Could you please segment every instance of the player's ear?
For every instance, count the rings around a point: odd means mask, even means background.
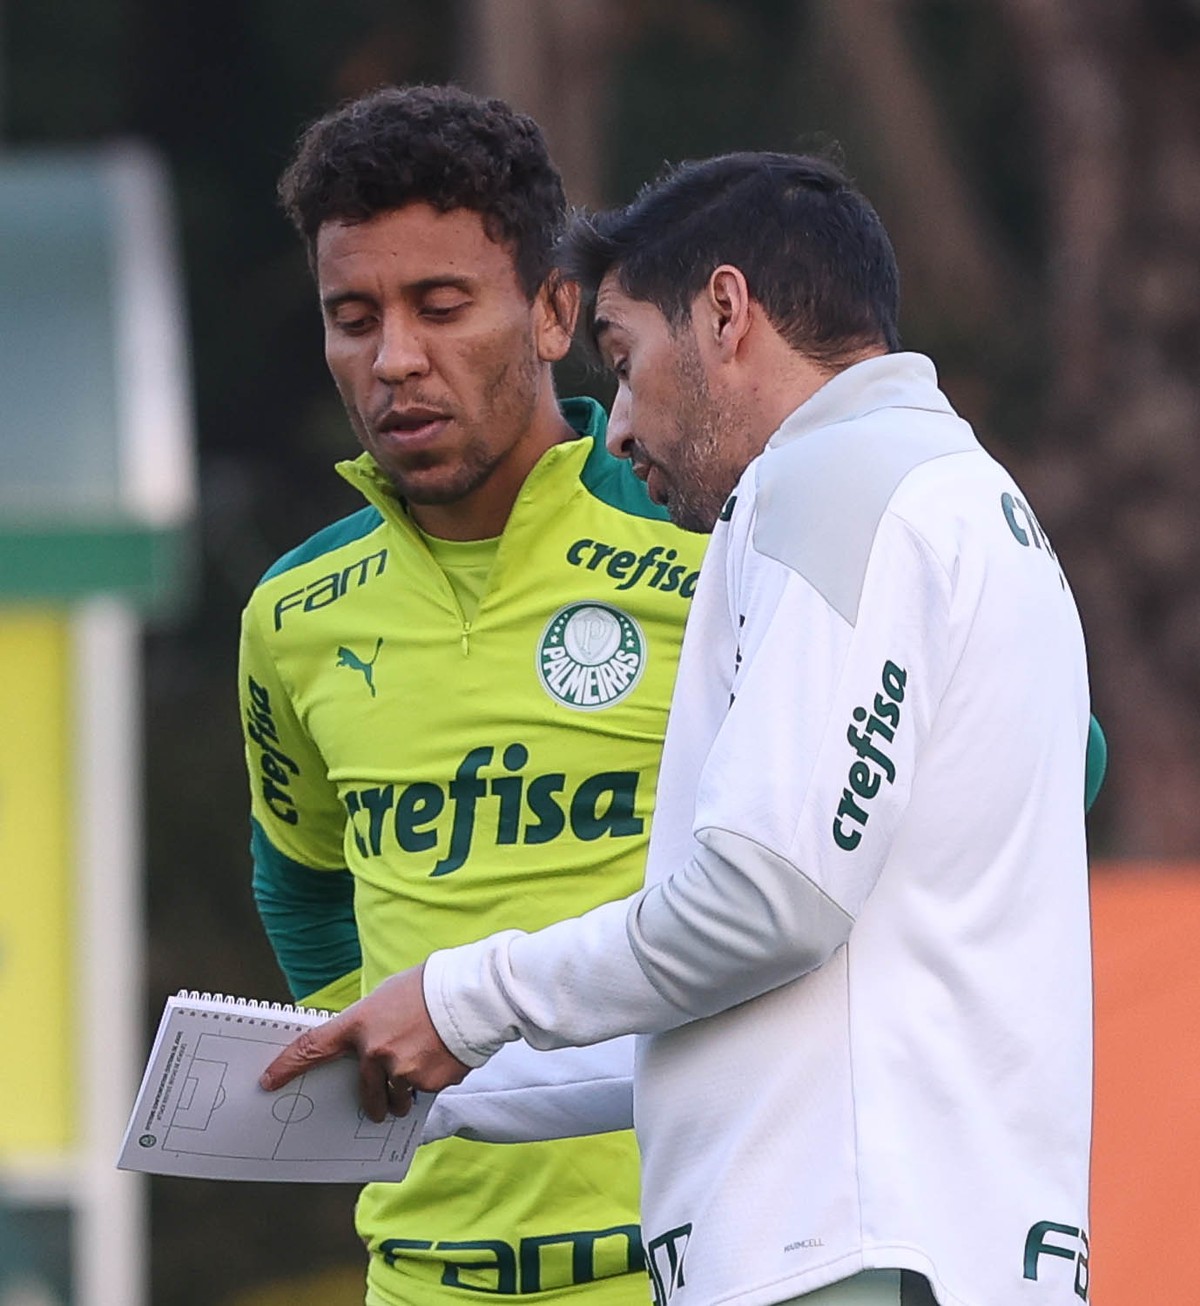
[[[544,362],[556,362],[565,357],[570,347],[580,307],[580,287],[578,283],[565,277],[557,270],[552,270],[539,289],[535,303],[535,330],[539,356]]]

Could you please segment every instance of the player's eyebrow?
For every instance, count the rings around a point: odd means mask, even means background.
[[[421,295],[440,289],[451,289],[458,290],[465,294],[473,294],[476,283],[470,278],[448,274],[423,278],[408,284],[406,290]],[[321,298],[322,307],[327,312],[333,312],[341,305],[348,302],[374,302],[376,296],[364,291],[348,289],[344,291],[333,292]]]
[[[409,284],[408,289],[421,293],[444,288],[456,289],[466,293],[471,293],[474,289],[476,283],[470,278],[447,274],[420,279]]]
[[[350,302],[360,302],[371,301],[373,297],[360,291],[347,290],[326,295],[321,297],[322,308],[328,313],[332,313],[343,304]]]

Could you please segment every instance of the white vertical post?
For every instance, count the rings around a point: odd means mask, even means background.
[[[145,1191],[142,1176],[118,1171],[114,1165],[142,1063],[141,999],[143,922],[141,906],[141,670],[139,621],[125,601],[99,596],[79,604],[73,623],[76,823],[78,987],[77,1085],[80,1158],[73,1236],[74,1290],[78,1306],[142,1306],[146,1299]]]

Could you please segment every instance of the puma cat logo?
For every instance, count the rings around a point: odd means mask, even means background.
[[[337,651],[337,666],[342,667],[347,667],[361,672],[373,697],[377,695],[373,677],[373,669],[383,643],[382,636],[377,641],[374,653],[369,661],[364,661],[350,648],[340,645]]]

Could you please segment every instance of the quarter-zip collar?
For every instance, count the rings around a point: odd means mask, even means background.
[[[575,440],[567,440],[547,450],[530,471],[514,503],[514,514],[518,505],[527,500],[534,483],[566,454],[578,455],[578,445],[582,442],[590,453],[596,441],[603,438],[605,423],[604,409],[594,400],[586,397],[576,397],[560,401],[561,412],[577,435]],[[388,523],[402,530],[416,540],[420,540],[420,533],[410,518],[407,508],[390,481],[370,454],[364,453],[355,458],[335,464],[336,471],[378,509]]]

